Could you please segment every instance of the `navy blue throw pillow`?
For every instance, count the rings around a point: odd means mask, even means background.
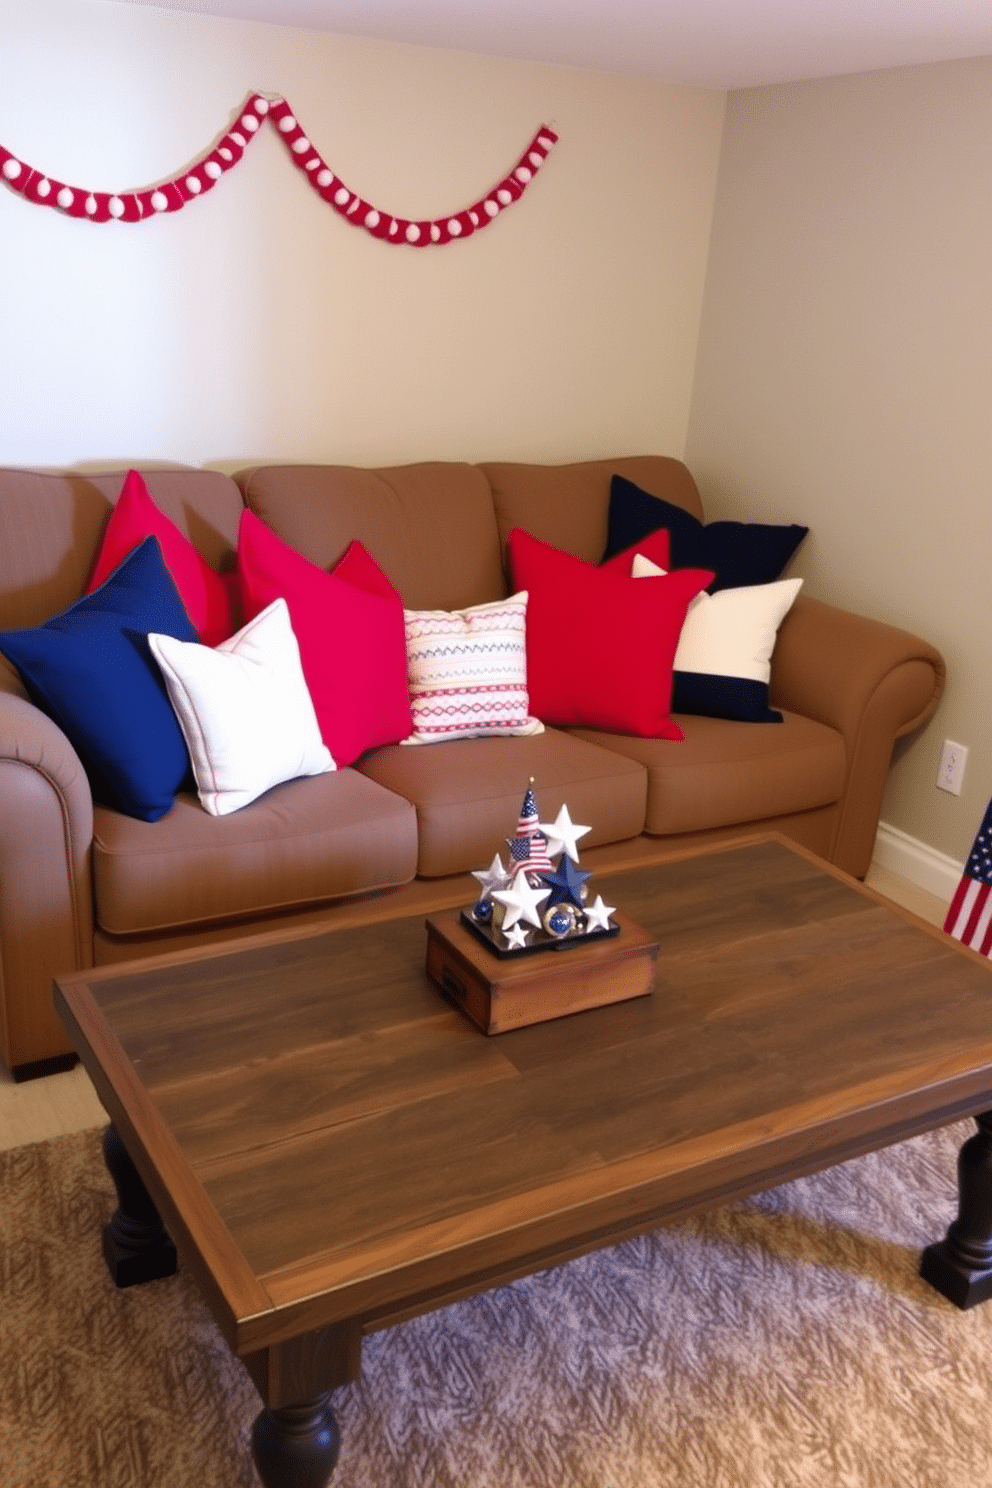
[[[681,507],[646,492],[622,476],[612,476],[607,545],[603,562],[663,527],[670,533],[670,568],[706,568],[717,574],[708,589],[711,594],[723,589],[763,584],[777,580],[810,529],[798,524],[781,525],[720,521],[705,525]]]
[[[171,808],[176,792],[192,777],[189,755],[160,672],[146,640],[150,631],[197,643],[200,638],[187,613],[164,562],[157,538],[147,537],[98,588],[38,627],[0,631],[0,649],[17,668],[32,700],[58,724],[73,745],[86,770],[95,798],[125,814],[147,821],[155,821]]]

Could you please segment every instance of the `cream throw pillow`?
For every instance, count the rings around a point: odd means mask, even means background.
[[[280,597],[216,649],[152,633],[147,640],[163,674],[168,694],[188,747],[201,803],[209,813],[219,816],[233,813],[282,781],[335,770],[335,762],[322,740],[311,698],[303,675],[298,648],[285,600]]]

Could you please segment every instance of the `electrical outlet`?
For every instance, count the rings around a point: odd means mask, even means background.
[[[955,795],[960,795],[962,789],[964,774],[969,748],[947,738],[944,742],[936,784],[938,788]]]

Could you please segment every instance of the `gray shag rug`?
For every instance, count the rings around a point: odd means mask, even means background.
[[[343,1443],[333,1488],[685,1488],[958,1488],[992,1484],[992,1303],[961,1314],[919,1279],[920,1248],[943,1235],[956,1210],[955,1157],[974,1126],[965,1122],[642,1237],[367,1338],[361,1380],[334,1396]],[[186,1275],[118,1293],[100,1255],[100,1229],[115,1205],[96,1130],[0,1154],[0,1482],[7,1488],[257,1488],[248,1435],[261,1404],[241,1364],[232,1357]]]

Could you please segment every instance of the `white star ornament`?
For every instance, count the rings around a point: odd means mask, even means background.
[[[563,852],[574,862],[579,862],[577,839],[590,831],[590,826],[573,824],[567,805],[562,805],[554,824],[540,823],[540,829],[548,839],[548,852],[551,857]]]
[[[510,888],[492,891],[491,897],[505,907],[501,927],[505,932],[522,919],[540,929],[541,921],[536,906],[549,896],[551,890],[547,887],[533,889],[528,882],[526,873],[521,870],[516,873]]]
[[[605,905],[601,895],[597,894],[596,899],[592,905],[585,908],[586,924],[586,934],[599,929],[606,930],[610,928],[609,917],[615,911],[616,906]]]

